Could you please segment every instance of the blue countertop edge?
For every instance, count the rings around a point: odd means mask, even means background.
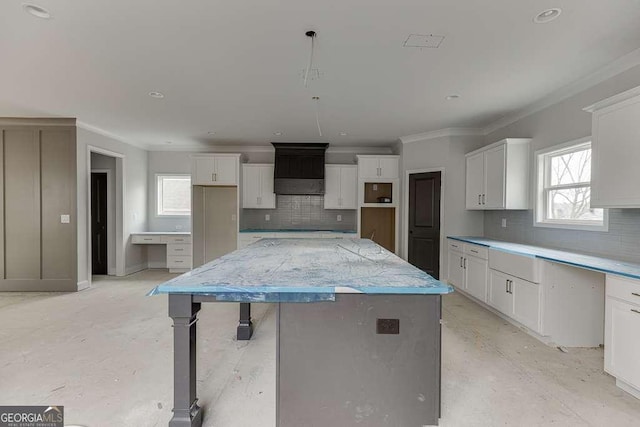
[[[357,234],[357,231],[353,230],[323,230],[313,229],[309,230],[299,229],[289,229],[291,230],[283,229],[241,229],[238,233],[306,233],[332,233],[353,234]]]
[[[542,259],[548,261],[560,263],[575,267],[587,269],[607,274],[611,274],[626,277],[633,279],[640,279],[640,264],[636,264],[613,259],[555,249],[540,247],[529,245],[490,239],[482,237],[464,236],[446,236],[449,239],[474,244],[492,249],[510,253]]]

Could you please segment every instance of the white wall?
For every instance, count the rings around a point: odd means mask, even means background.
[[[402,189],[404,195],[406,171],[434,168],[444,168],[444,177],[443,181],[444,193],[440,196],[444,206],[444,214],[441,220],[443,238],[441,245],[440,279],[445,280],[447,276],[446,235],[483,235],[483,213],[474,211],[466,211],[465,206],[465,154],[483,145],[485,141],[480,137],[440,137],[437,138],[409,143],[397,148],[400,153],[401,151],[403,184]],[[401,252],[406,259],[405,247],[407,234],[405,217],[406,205],[407,201],[403,199],[401,213],[400,240]]]
[[[124,270],[117,274],[128,274],[146,268],[147,264],[145,248],[141,245],[131,245],[130,240],[130,233],[140,231],[146,231],[147,205],[147,151],[135,147],[106,136],[92,132],[82,128],[77,128],[77,159],[78,235],[78,283],[86,282],[88,278],[87,220],[89,204],[87,198],[88,190],[87,186],[88,182],[87,147],[92,146],[118,153],[124,156],[123,184],[123,235],[122,248],[124,252]]]

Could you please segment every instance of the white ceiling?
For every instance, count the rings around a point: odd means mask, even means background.
[[[259,145],[274,141],[327,141],[335,145],[388,145],[403,136],[452,127],[481,127],[522,108],[640,47],[640,8],[638,0],[587,1],[583,0],[384,0],[278,0],[187,0],[32,0],[52,13],[51,20],[41,20],[22,11],[22,0],[0,1],[0,116],[76,117],[82,122],[144,146],[192,145],[201,143]],[[311,28],[317,32],[315,63],[322,76],[304,88],[301,74],[307,63],[309,40],[303,33]],[[439,49],[402,48],[404,42],[411,33],[445,35]],[[544,9],[558,6],[564,10],[558,19],[548,24],[533,24],[533,17]],[[320,96],[320,114],[324,137],[318,137],[312,96]],[[150,91],[161,91],[166,98],[159,100],[147,96]],[[445,101],[449,94],[461,94],[459,101]]]

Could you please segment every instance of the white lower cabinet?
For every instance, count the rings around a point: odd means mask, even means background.
[[[605,371],[617,378],[618,385],[640,399],[640,281],[636,281],[608,275],[606,281],[605,326]]]
[[[448,254],[448,282],[455,287],[460,289],[464,289],[464,276],[463,261],[464,257],[462,251],[458,251],[450,248]],[[462,244],[459,245],[462,247]]]
[[[541,288],[541,284],[533,283],[528,281],[513,277],[511,286],[511,290],[513,297],[513,318],[535,332],[540,332]]]
[[[448,279],[449,283],[457,288],[465,291],[476,298],[484,302],[487,302],[487,274],[488,268],[487,253],[487,249],[477,245],[449,240],[448,263]]]
[[[511,276],[495,270],[490,270],[489,275],[490,279],[489,294],[489,298],[488,303],[499,311],[507,315],[511,316],[513,312],[513,299],[510,288],[510,284]]]
[[[487,300],[487,277],[488,263],[486,259],[482,259],[475,256],[466,255],[465,284],[465,289],[467,292],[480,300],[485,301]]]

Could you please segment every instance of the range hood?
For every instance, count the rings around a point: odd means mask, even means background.
[[[324,179],[325,175],[325,153],[329,143],[274,143],[275,153],[274,193],[284,195],[322,195],[325,191]]]

